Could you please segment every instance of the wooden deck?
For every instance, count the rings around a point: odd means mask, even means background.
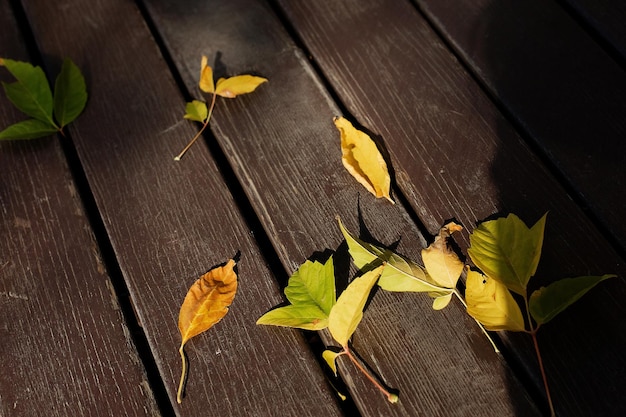
[[[290,274],[304,261],[322,250],[345,251],[335,219],[338,214],[349,229],[388,245],[400,241],[396,251],[414,259],[446,219],[454,218],[465,226],[461,246],[476,223],[496,213],[514,212],[530,224],[549,211],[545,243],[537,277],[542,285],[569,276],[615,273],[619,278],[604,282],[538,333],[558,416],[626,416],[626,197],[626,7],[617,0],[506,1],[472,0],[145,0],[54,1],[12,0],[0,2],[0,56],[41,64],[48,74],[56,74],[64,57],[70,57],[84,72],[90,97],[85,112],[68,128],[68,137],[0,143],[0,231],[0,416],[521,416],[546,415],[547,405],[531,340],[526,335],[497,333],[503,352],[498,355],[459,302],[437,312],[426,295],[376,292],[354,337],[354,349],[386,385],[399,390],[400,402],[392,405],[351,364],[341,362],[340,375],[349,399],[339,400],[319,353],[330,336],[254,325],[262,314],[284,301],[282,290]],[[211,330],[186,344],[191,371],[183,404],[175,403],[180,370],[178,312],[188,287],[199,275],[239,253],[240,290],[227,317]],[[331,118],[342,113],[377,136],[388,152],[393,174],[393,205],[369,195],[342,167],[339,139]],[[270,80],[253,94],[218,102],[209,132],[179,163],[172,159],[200,127],[182,118],[185,102],[199,97],[197,83],[201,55],[216,63],[217,75],[258,74]],[[0,129],[24,118],[0,95]]]

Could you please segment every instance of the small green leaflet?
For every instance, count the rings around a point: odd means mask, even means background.
[[[546,287],[542,287],[532,293],[529,302],[529,309],[533,318],[539,325],[547,323],[557,315],[575,302],[599,283],[605,280],[617,276],[608,274],[600,276],[587,276],[562,279],[551,284]]]
[[[33,118],[12,125],[0,132],[0,139],[6,140],[17,139],[32,139],[50,135],[55,132],[62,132],[63,127],[74,120],[83,110],[87,101],[86,87],[84,78],[76,65],[70,59],[65,59],[60,72],[56,79],[54,97],[43,71],[40,66],[34,66],[29,63],[0,58],[0,66],[4,66],[15,77],[16,81],[12,83],[2,83],[7,97],[19,110]]]
[[[186,113],[183,117],[186,119],[199,122],[204,122],[208,115],[208,109],[206,103],[202,101],[197,100],[193,100],[192,102],[187,103],[185,109]]]
[[[332,256],[325,264],[315,261],[306,261],[290,278],[284,292],[291,305],[277,308],[268,312],[257,320],[257,324],[264,325],[271,325],[300,328],[308,330],[320,330],[328,327],[328,317],[336,301],[334,268]]]

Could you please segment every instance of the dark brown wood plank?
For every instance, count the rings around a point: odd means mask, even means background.
[[[2,370],[0,381],[0,415],[17,417],[78,415],[85,416],[160,416],[134,345],[130,338],[108,275],[100,259],[99,252],[69,171],[58,138],[54,136],[38,140],[15,142],[0,142],[0,163],[2,170],[0,181],[0,236],[0,366]],[[0,50],[3,57],[29,61],[8,1],[0,4]],[[0,99],[0,130],[26,117],[15,110],[2,93]],[[5,68],[0,68],[0,81],[13,82]]]
[[[573,188],[605,226],[607,233],[613,234],[622,251],[626,250],[626,224],[622,221],[626,213],[626,199],[615,199],[626,187],[626,143],[623,139],[626,128],[626,101],[622,100],[626,92],[626,75],[623,69],[566,13],[556,3],[537,0],[520,2],[510,1],[497,2],[483,1],[440,1],[418,0],[417,2],[477,75],[553,162]]]
[[[626,25],[623,24],[626,19],[626,3],[619,0],[560,0],[565,4],[575,11],[579,17],[613,49],[618,53],[622,61],[626,60]]]
[[[58,57],[69,56],[86,72],[91,99],[85,112],[72,128],[72,135],[130,292],[177,415],[273,416],[278,415],[340,415],[333,393],[316,361],[300,334],[255,326],[255,319],[282,300],[275,277],[269,269],[206,147],[198,144],[183,162],[174,162],[173,157],[195,133],[195,126],[183,120],[184,102],[138,10],[132,2],[120,1],[83,2],[78,0],[62,3],[32,0],[24,2],[41,49],[51,67],[58,63]],[[237,254],[242,253],[238,268],[240,282],[239,290],[228,315],[210,331],[189,342],[186,347],[191,368],[186,397],[181,406],[176,404],[175,397],[181,367],[178,352],[180,341],[177,326],[178,311],[188,288],[199,276],[213,266]]]
[[[586,274],[618,273],[621,277],[598,288],[547,326],[539,336],[558,411],[564,415],[620,415],[624,410],[619,389],[626,381],[623,352],[626,347],[623,317],[626,312],[621,301],[625,294],[623,261],[571,200],[551,175],[532,154],[512,127],[455,59],[421,15],[406,2],[364,1],[335,2],[331,7],[320,2],[280,1],[283,10],[328,80],[353,116],[373,132],[381,135],[390,153],[398,185],[424,223],[435,233],[442,219],[456,217],[470,230],[475,222],[500,211],[513,211],[530,223],[549,210],[548,227],[536,285],[543,285],[555,279]],[[524,337],[504,334],[505,342],[534,376],[538,391],[542,390],[532,348]],[[459,17],[467,15],[455,9]]]
[[[146,3],[189,90],[196,94],[200,55],[221,56],[219,76],[253,72],[269,78],[269,83],[253,94],[232,100],[220,100],[214,115],[212,127],[285,266],[290,271],[316,251],[336,248],[342,239],[334,219],[339,214],[350,229],[356,231],[359,201],[364,222],[376,238],[387,244],[400,240],[399,251],[415,258],[425,242],[400,203],[395,206],[367,195],[341,166],[338,134],[331,122],[338,110],[302,55],[289,38],[266,5],[260,2],[243,0],[194,3],[160,0]],[[393,294],[379,291],[374,298],[354,339],[355,347],[387,384],[400,390],[400,403],[392,406],[350,365],[341,370],[363,415],[533,415],[536,411],[518,382],[458,304],[452,305],[445,315],[431,310],[431,302],[425,295]],[[337,259],[345,259],[345,254],[336,254]]]

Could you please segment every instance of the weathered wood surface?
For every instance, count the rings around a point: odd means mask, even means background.
[[[626,191],[626,143],[623,139],[626,131],[626,101],[622,99],[626,94],[626,76],[622,67],[556,3],[534,0],[521,2],[507,1],[502,2],[449,0],[440,1],[416,0],[425,12],[481,80],[503,105],[528,136],[558,170],[576,198],[580,199],[604,227],[607,234],[612,234],[623,253],[626,249],[626,199],[614,198]]]
[[[136,3],[118,0],[48,2],[23,0],[26,15],[48,73],[56,73],[63,57],[71,57],[86,74],[91,99],[84,114],[68,129],[106,231],[99,239],[109,240],[149,344],[159,375],[168,395],[157,412],[139,363],[128,365],[107,351],[92,365],[132,371],[128,381],[102,373],[94,384],[67,379],[85,390],[91,403],[105,400],[108,406],[94,411],[64,404],[59,414],[116,415],[316,415],[451,415],[512,416],[541,415],[543,392],[529,338],[503,333],[504,356],[498,354],[456,301],[443,312],[432,311],[429,297],[377,291],[354,338],[354,348],[385,384],[400,391],[400,403],[391,406],[350,363],[342,362],[339,370],[359,411],[340,405],[324,376],[323,366],[297,330],[255,326],[258,316],[283,301],[280,287],[301,262],[320,251],[334,250],[342,281],[351,273],[335,218],[338,214],[350,230],[389,245],[399,241],[397,251],[417,260],[426,242],[417,221],[433,234],[447,218],[456,217],[470,230],[475,223],[496,212],[514,211],[529,223],[550,210],[540,275],[541,284],[567,276],[613,272],[625,276],[624,261],[611,246],[625,229],[615,222],[623,206],[608,207],[608,192],[617,191],[623,172],[612,173],[613,184],[593,184],[610,167],[576,166],[583,157],[619,160],[613,136],[605,139],[605,149],[590,151],[586,141],[573,149],[553,147],[545,122],[523,106],[543,99],[531,91],[510,106],[505,98],[518,90],[500,90],[478,60],[466,62],[478,82],[450,52],[447,41],[464,60],[473,49],[463,45],[472,18],[486,8],[464,1],[468,19],[457,29],[448,31],[444,17],[455,18],[457,5],[448,0],[435,7],[425,0],[416,2],[445,37],[443,41],[410,1],[345,0],[336,2],[227,0],[194,1],[154,0]],[[73,282],[71,302],[86,303],[86,313],[102,308],[109,278],[98,273],[89,229],[76,196],[62,199],[71,180],[57,141],[2,144],[0,156],[15,173],[0,183],[32,188],[31,193],[0,189],[4,212],[29,211],[30,231],[8,217],[1,227],[15,238],[7,243],[32,263],[24,235],[39,227],[37,248],[57,270],[76,278],[90,271],[95,278]],[[604,283],[542,331],[540,341],[559,415],[624,415],[621,388],[626,381],[623,277]],[[201,273],[239,253],[240,290],[228,316],[210,331],[187,344],[192,369],[183,405],[176,405],[175,395],[180,369],[176,320],[186,290]],[[380,137],[389,152],[395,179],[396,206],[368,195],[341,167],[338,135],[331,119],[342,111]],[[199,127],[181,119],[186,99],[201,97],[196,85],[202,54],[215,64],[216,77],[253,73],[270,79],[254,93],[231,100],[219,99],[209,133],[178,163],[172,159]],[[121,315],[113,309],[105,318],[112,331],[95,324],[98,350],[124,343],[118,352],[135,352],[123,336]],[[32,396],[20,415],[39,415],[64,399],[56,389],[40,387],[43,396]],[[1,13],[2,46],[0,56],[28,57],[11,40],[18,36],[11,13]],[[565,103],[577,112],[589,105],[623,105],[611,94],[604,101],[593,86],[579,86],[584,101]],[[7,290],[0,301],[41,333],[50,326],[13,307],[17,291]],[[15,389],[3,377],[0,392],[0,416],[13,415]],[[596,131],[616,134],[624,123],[612,112],[594,120]],[[582,202],[615,232],[608,240],[577,204]],[[568,61],[578,37],[563,43],[561,32],[545,30],[532,35],[569,46]],[[58,205],[32,205],[33,198],[52,188]],[[551,152],[551,159],[537,157],[524,140],[536,141]],[[53,308],[71,315],[74,307],[60,291]],[[0,272],[15,265],[13,275],[34,274],[30,263],[9,263]],[[59,243],[71,246],[76,262],[54,254]],[[17,116],[0,100],[0,122],[4,125]],[[559,107],[553,116],[563,132],[568,128],[565,112]],[[552,3],[535,25],[562,14]],[[43,351],[74,360],[74,353],[55,352],[51,343]],[[501,65],[517,65],[514,54],[507,54]],[[592,41],[585,41],[582,47],[600,56]],[[574,202],[567,196],[571,190],[586,193]],[[58,324],[73,330],[74,316]],[[38,355],[30,373],[44,367]],[[43,375],[62,375],[63,371],[52,367]],[[478,83],[488,85],[497,105]],[[600,73],[613,65],[605,56]],[[515,30],[495,25],[504,35]],[[322,333],[323,342],[333,344],[328,334]]]
[[[123,318],[108,275],[100,259],[99,252],[68,167],[58,138],[50,137],[39,142],[0,142],[0,164],[2,171],[0,182],[0,208],[2,215],[0,226],[0,322],[0,416],[17,417],[82,415],[87,416],[160,416],[151,389]],[[6,2],[0,2],[0,55],[22,60],[29,60],[12,11]],[[4,127],[23,119],[3,95],[0,99],[0,126]],[[0,80],[12,82],[3,69]]]
[[[471,77],[462,68],[421,15],[406,3],[378,1],[345,1],[330,8],[319,2],[278,1],[302,41],[350,113],[371,131],[381,135],[390,153],[398,185],[424,223],[434,232],[443,219],[454,217],[470,228],[477,221],[495,212],[514,211],[529,221],[534,221],[545,211],[550,211],[544,253],[538,274],[541,285],[558,278],[589,273],[614,272],[624,275],[624,262],[536,157]],[[548,326],[540,337],[558,410],[565,415],[610,415],[624,411],[618,390],[625,383],[623,350],[626,346],[623,329],[616,333],[613,325],[623,326],[624,308],[622,300],[626,290],[623,280],[616,280],[591,294],[580,304]],[[505,336],[505,342],[526,365],[541,390],[532,351],[522,338]],[[623,145],[614,135],[611,144],[593,153],[598,157],[621,158],[603,152]],[[610,193],[597,203],[606,211],[620,205]],[[460,19],[469,14],[450,6],[450,14]],[[589,361],[589,352],[600,352],[590,367],[580,365]],[[622,170],[610,172],[616,185],[623,174]],[[583,157],[579,148],[570,152],[572,161]],[[619,107],[624,102],[609,95],[608,99]],[[624,120],[613,118],[610,125],[616,128]],[[580,182],[591,186],[592,180],[581,176]],[[563,165],[572,162],[561,155]],[[594,380],[593,386],[578,382]],[[598,189],[606,186],[603,180]]]
[[[394,206],[363,193],[341,166],[338,134],[331,121],[339,111],[312,71],[311,67],[267,7],[256,1],[202,2],[150,1],[148,7],[189,91],[196,97],[200,55],[221,58],[219,64],[226,66],[216,76],[253,72],[269,78],[269,83],[253,95],[219,102],[211,125],[286,268],[291,271],[316,251],[336,248],[342,240],[334,218],[338,215],[356,232],[359,193],[364,222],[374,237],[387,244],[401,239],[399,250],[416,258],[424,240],[400,203]],[[430,299],[422,295],[386,293],[379,291],[373,300],[355,338],[355,347],[387,384],[400,390],[401,403],[391,406],[351,365],[344,370],[344,377],[352,388],[352,395],[362,415],[466,415],[470,413],[485,415],[534,414],[534,410],[519,383],[495,353],[477,327],[456,303],[444,315],[432,311]],[[488,410],[482,405],[490,402]]]
[[[269,270],[211,155],[205,147],[197,146],[182,163],[173,162],[173,157],[195,133],[194,126],[182,119],[184,101],[137,8],[128,1],[62,2],[25,1],[24,5],[37,42],[50,68],[56,70],[62,57],[70,56],[86,74],[90,98],[87,109],[70,131],[105,226],[172,403],[177,415],[312,415],[338,415],[339,410],[321,369],[299,333],[256,327],[255,320],[270,307],[283,301],[275,277]],[[181,367],[178,352],[180,341],[177,326],[178,310],[188,288],[200,274],[235,255],[241,253],[239,265],[240,288],[228,316],[208,333],[189,342],[186,348],[191,366],[186,399],[178,407],[175,397]]]

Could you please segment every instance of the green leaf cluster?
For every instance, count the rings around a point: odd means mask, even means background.
[[[55,82],[54,96],[43,71],[40,66],[34,66],[29,63],[7,59],[0,59],[0,66],[5,66],[17,81],[10,83],[2,83],[7,98],[21,111],[32,118],[13,124],[0,132],[0,140],[8,140],[31,139],[42,137],[57,132],[63,133],[63,128],[77,118],[84,109],[87,101],[87,95],[85,81],[78,67],[69,59],[65,59]]]

